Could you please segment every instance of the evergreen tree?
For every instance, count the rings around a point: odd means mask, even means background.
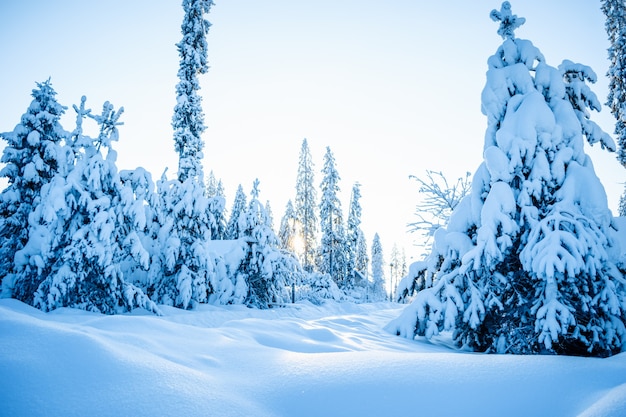
[[[623,0],[603,0],[601,8],[607,18],[605,26],[610,44],[608,51],[610,64],[608,72],[609,82],[609,90],[607,103],[616,120],[615,131],[617,137],[618,153],[617,157],[621,164],[626,168],[626,5]],[[618,215],[624,217],[626,216],[626,186],[620,200]]]
[[[42,280],[34,294],[33,304],[45,311],[63,307],[72,307],[109,314],[141,307],[158,313],[156,306],[140,289],[125,281],[120,265],[122,259],[131,257],[142,258],[143,248],[139,245],[132,245],[137,238],[132,229],[123,223],[125,217],[121,212],[121,184],[115,163],[117,155],[111,147],[111,142],[118,140],[118,126],[123,107],[116,112],[112,105],[106,102],[101,115],[91,116],[100,125],[100,135],[95,139],[82,135],[81,122],[75,132],[73,146],[76,151],[76,166],[65,176],[59,173],[42,190],[41,202],[33,212],[28,244],[16,254],[16,288],[29,287],[34,265]],[[77,117],[81,119],[89,112],[84,110],[84,97]]]
[[[295,206],[296,214],[300,228],[301,239],[303,243],[302,252],[298,254],[300,257],[302,265],[307,272],[311,272],[315,264],[317,249],[317,234],[318,230],[317,209],[317,191],[314,184],[314,166],[307,141],[305,138],[302,143],[297,174]]]
[[[384,283],[384,267],[383,250],[378,233],[376,233],[372,242],[371,257],[372,261],[371,265],[372,271],[372,280],[373,282],[372,286],[371,299],[374,301],[383,301],[386,297]]]
[[[138,286],[150,296],[153,292],[155,284],[160,277],[160,269],[158,247],[158,236],[160,228],[158,214],[158,197],[155,191],[155,185],[149,172],[142,168],[137,168],[133,170],[125,170],[120,172],[121,189],[120,204],[120,214],[125,232],[128,236],[124,244],[127,249],[127,256],[120,260],[120,266],[126,280]]]
[[[399,279],[401,276],[400,272],[402,267],[400,253],[396,244],[394,244],[391,251],[390,260],[390,284],[391,288],[390,293],[390,299],[395,301],[397,293],[397,287],[399,283]]]
[[[337,284],[340,289],[345,289],[348,285],[346,278],[345,235],[341,205],[338,195],[340,190],[339,185],[340,178],[335,166],[335,161],[331,150],[328,146],[324,159],[324,166],[322,171],[323,177],[320,188],[322,193],[320,205],[321,232],[322,232],[320,251],[320,272],[329,274]]]
[[[68,135],[60,124],[60,119],[66,109],[56,101],[56,94],[49,80],[42,83],[37,83],[37,88],[32,91],[33,101],[14,130],[0,135],[7,143],[0,160],[6,165],[0,172],[0,176],[7,179],[9,185],[0,192],[0,283],[4,282],[6,289],[5,296],[10,296],[14,275],[14,255],[23,248],[29,237],[29,216],[39,201],[43,186],[49,183],[55,175],[65,170],[69,160],[69,149],[64,146],[64,142]],[[23,279],[15,296],[32,304],[32,298],[40,279],[36,273],[29,278],[28,283]]]
[[[246,196],[241,185],[239,185],[236,192],[231,212],[230,218],[227,225],[225,234],[227,239],[239,239],[242,235],[242,231],[240,228],[240,218],[245,212],[247,207]]]
[[[291,200],[289,200],[286,206],[285,212],[281,221],[278,237],[280,242],[280,247],[283,249],[293,253],[297,253],[296,245],[297,243],[297,228],[296,230],[297,221],[296,214]]]
[[[504,38],[503,44],[488,61],[487,81],[482,96],[482,109],[488,120],[482,163],[474,176],[471,194],[454,209],[447,228],[437,231],[431,253],[426,261],[427,288],[418,293],[413,303],[388,329],[412,338],[417,334],[430,337],[443,330],[452,330],[455,343],[478,351],[520,353],[553,353],[606,356],[619,351],[626,336],[625,323],[626,294],[623,277],[617,268],[610,232],[612,218],[604,191],[583,148],[585,136],[589,143],[599,142],[606,148],[613,148],[610,137],[589,120],[588,108],[599,109],[601,105],[584,81],[595,81],[595,74],[586,66],[565,61],[558,69],[547,65],[540,51],[529,41],[514,38],[514,30],[525,21],[511,13],[510,3],[504,2],[500,11],[493,10],[491,17],[501,22],[498,33]]]
[[[204,190],[196,181],[189,179],[182,183],[177,180],[168,180],[165,175],[157,182],[158,204],[158,222],[160,226],[158,236],[159,271],[155,285],[154,300],[159,303],[187,309],[192,308],[198,303],[207,303],[211,294],[218,285],[215,269],[215,262],[207,248],[207,244],[211,239],[212,228],[209,216],[209,201],[204,194]]]
[[[358,239],[363,234],[360,227],[361,221],[361,216],[362,210],[360,204],[360,184],[357,183],[353,185],[348,216],[345,248],[346,266],[346,286],[350,288],[354,287],[357,274],[362,274],[363,270],[357,270],[357,257],[359,253],[359,249],[358,245],[363,242]]]
[[[616,120],[615,133],[617,135],[618,153],[618,159],[626,168],[626,6],[623,0],[603,0],[601,8],[606,17],[606,22],[605,26],[610,45],[608,50],[609,60],[610,61],[608,73],[609,81],[609,90],[607,104],[610,108]]]
[[[361,277],[366,278],[366,284],[367,282],[367,273],[368,269],[369,259],[367,251],[367,245],[364,233],[360,230],[359,232],[356,244],[355,270],[359,273]]]
[[[175,107],[172,122],[174,133],[175,150],[179,153],[179,161],[178,178],[181,183],[192,177],[200,183],[203,179],[202,168],[203,150],[204,144],[201,135],[205,129],[204,116],[201,105],[201,98],[197,93],[200,89],[198,75],[208,72],[206,36],[211,25],[204,17],[213,4],[212,0],[183,0],[182,5],[185,13],[181,27],[183,39],[176,45],[181,59],[178,74],[179,82],[176,87],[177,103]]]
[[[175,148],[179,155],[178,181],[168,180],[164,175],[157,185],[159,196],[159,238],[161,278],[155,285],[155,298],[161,303],[189,309],[197,303],[206,303],[218,284],[215,269],[215,263],[207,249],[207,243],[218,230],[217,218],[212,213],[221,209],[219,204],[211,205],[203,185],[202,152],[204,144],[200,136],[205,129],[200,97],[197,93],[200,88],[197,76],[208,71],[206,38],[210,25],[204,17],[214,3],[210,0],[183,0],[184,17],[181,27],[183,38],[177,45],[181,60],[178,74],[179,82],[176,87],[177,102],[172,120]]]
[[[215,177],[213,171],[211,171],[206,183],[206,195],[208,199],[208,216],[213,227],[211,231],[211,238],[214,240],[220,240],[225,239],[226,231],[226,221],[225,198],[223,187],[221,180],[218,181]]]
[[[247,305],[266,309],[276,303],[284,303],[290,298],[285,288],[299,272],[299,265],[296,259],[289,253],[278,248],[278,240],[269,223],[269,218],[264,206],[259,202],[259,181],[255,180],[251,194],[251,199],[246,212],[239,219],[242,236],[248,244],[248,253],[240,268],[240,272],[244,277],[248,285],[248,295],[245,301]]]

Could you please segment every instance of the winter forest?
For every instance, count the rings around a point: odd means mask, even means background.
[[[278,309],[299,301],[318,306],[326,302],[371,303],[389,300],[406,305],[401,314],[386,325],[386,332],[413,340],[435,340],[447,334],[456,348],[486,353],[547,354],[607,357],[621,353],[626,341],[626,192],[620,199],[619,213],[612,213],[584,142],[614,154],[626,168],[626,62],[626,7],[623,0],[602,0],[610,48],[608,52],[610,93],[604,101],[590,89],[599,76],[587,65],[565,60],[556,67],[548,65],[538,46],[515,35],[525,19],[514,14],[508,1],[490,14],[503,43],[489,59],[480,105],[487,122],[481,163],[471,175],[454,183],[435,171],[417,180],[427,199],[407,225],[424,235],[427,256],[410,265],[396,246],[385,255],[378,233],[368,242],[362,227],[361,183],[351,184],[349,207],[341,207],[341,179],[331,146],[326,147],[323,162],[313,161],[307,138],[302,141],[292,196],[281,219],[274,219],[269,201],[261,202],[262,181],[240,185],[228,203],[221,179],[203,164],[206,128],[198,77],[210,76],[207,56],[212,0],[184,0],[180,42],[176,46],[180,58],[172,121],[173,146],[179,158],[175,175],[165,171],[158,179],[145,169],[118,170],[116,147],[125,109],[106,102],[94,109],[85,96],[69,107],[57,101],[52,79],[37,81],[30,104],[13,130],[0,135],[5,144],[0,174],[7,182],[0,195],[0,272],[2,298],[12,298],[46,312],[69,308],[108,315],[146,310],[160,317],[164,308],[195,310],[202,306],[241,305],[257,309]],[[615,119],[614,139],[591,118],[605,102]],[[61,117],[69,112],[76,118],[73,126],[61,126]]]

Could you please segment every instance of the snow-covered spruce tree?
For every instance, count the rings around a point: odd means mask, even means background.
[[[240,183],[237,189],[230,214],[229,220],[227,224],[225,236],[226,238],[231,240],[238,239],[242,236],[242,231],[240,228],[240,218],[245,212],[247,208],[247,199],[242,187]]]
[[[610,63],[607,75],[609,78],[609,90],[607,104],[610,108],[616,120],[615,133],[617,135],[618,153],[618,159],[622,165],[626,166],[626,5],[623,0],[603,0],[601,8],[606,17],[606,22],[605,26],[610,45],[608,51],[609,59]]]
[[[307,141],[304,138],[301,148],[297,173],[296,190],[296,195],[294,203],[297,218],[300,230],[301,239],[303,244],[301,253],[298,253],[302,265],[307,272],[312,272],[316,263],[318,222],[317,217],[317,191],[314,184],[314,165]]]
[[[364,233],[361,231],[359,231],[356,244],[356,248],[355,269],[361,277],[365,279],[367,284],[368,267],[369,263],[369,259],[367,251],[367,245]]]
[[[127,251],[127,256],[120,260],[120,265],[126,281],[138,286],[150,296],[154,288],[155,281],[160,277],[160,269],[158,247],[159,220],[157,211],[158,205],[158,199],[155,189],[155,185],[149,172],[142,168],[137,168],[133,170],[124,170],[120,172],[121,187],[119,209],[124,231],[128,236],[123,244]]]
[[[289,295],[285,288],[302,272],[297,259],[288,252],[279,249],[278,239],[269,224],[269,220],[265,207],[259,202],[259,181],[255,180],[251,194],[251,199],[246,211],[239,219],[242,238],[248,243],[248,253],[241,265],[239,273],[243,276],[248,286],[248,294],[244,304],[260,308],[267,308],[277,303],[283,303],[289,300]]]
[[[383,301],[386,297],[384,282],[384,262],[382,245],[378,233],[376,233],[373,239],[371,253],[372,282],[371,301]]]
[[[202,165],[204,143],[200,135],[205,130],[204,117],[201,105],[201,98],[198,94],[200,87],[197,75],[206,73],[208,69],[206,36],[211,25],[204,17],[213,4],[212,0],[183,0],[182,5],[185,13],[181,27],[183,39],[176,45],[181,59],[178,74],[179,82],[176,87],[176,93],[177,103],[175,107],[172,122],[174,133],[175,148],[179,155],[178,179],[182,184],[189,178],[197,180],[201,182],[203,178]]]
[[[192,308],[198,303],[206,303],[218,284],[215,269],[215,261],[207,249],[207,244],[211,239],[211,226],[208,207],[209,200],[205,196],[203,188],[198,181],[190,178],[181,183],[178,179],[168,180],[165,175],[157,182],[158,204],[158,220],[160,227],[158,234],[158,249],[160,270],[155,285],[153,299],[159,303],[186,309]]]
[[[118,127],[122,108],[117,111],[106,101],[101,115],[92,116],[84,110],[84,96],[78,115],[79,124],[72,138],[76,161],[74,167],[66,175],[58,174],[42,188],[41,201],[31,215],[29,239],[23,250],[16,253],[16,287],[20,287],[23,281],[30,282],[31,267],[36,266],[42,280],[34,295],[33,304],[46,312],[61,307],[70,307],[111,314],[140,307],[158,313],[156,306],[140,289],[125,281],[120,265],[122,259],[133,257],[140,260],[144,251],[137,242],[132,225],[123,224],[124,216],[120,213],[121,185],[115,162],[117,155],[111,147],[112,142],[118,140]],[[82,118],[87,115],[97,121],[100,127],[99,136],[95,139],[82,135]]]
[[[610,44],[608,51],[610,64],[607,75],[609,79],[609,91],[607,103],[616,120],[615,129],[618,145],[618,160],[626,168],[626,5],[623,0],[603,0],[601,8],[607,18],[605,26]],[[626,186],[621,197],[618,212],[619,216],[626,217]]]
[[[345,247],[346,269],[346,279],[345,285],[347,289],[353,288],[357,279],[357,275],[363,273],[356,268],[357,262],[357,255],[359,251],[358,245],[360,242],[359,237],[362,233],[360,226],[361,222],[361,216],[362,210],[360,204],[360,183],[353,184],[348,216]],[[361,275],[358,280],[366,276]]]
[[[340,178],[335,165],[335,160],[331,150],[328,146],[324,158],[324,166],[322,170],[323,178],[320,187],[322,194],[320,205],[320,226],[322,234],[320,247],[319,270],[323,273],[329,274],[337,284],[340,289],[344,290],[347,288],[346,273],[345,240],[345,235],[342,208],[338,195],[340,190],[339,185]]]
[[[19,288],[13,290],[14,259],[16,252],[22,249],[28,240],[29,226],[28,219],[35,206],[39,201],[42,187],[49,182],[58,172],[64,172],[68,163],[69,150],[64,143],[69,133],[62,128],[59,121],[66,109],[56,101],[56,94],[49,80],[42,83],[37,83],[37,88],[32,91],[33,100],[14,130],[0,135],[7,143],[3,151],[1,162],[6,164],[0,173],[8,182],[8,186],[0,192],[0,285],[3,281],[6,288],[3,292],[4,296],[14,296],[31,304],[33,295],[40,281],[39,275],[35,271],[28,280],[24,277]]]
[[[223,185],[221,180],[216,180],[212,170],[207,181],[206,190],[207,198],[209,199],[208,206],[211,223],[214,227],[211,231],[211,236],[213,240],[221,240],[226,238],[226,220],[225,195]]]
[[[519,353],[544,353],[607,356],[620,350],[626,336],[625,322],[626,294],[623,277],[616,267],[610,234],[612,219],[604,190],[583,147],[585,137],[591,143],[600,142],[604,147],[613,148],[612,140],[590,120],[587,108],[600,110],[600,103],[584,82],[596,80],[591,68],[565,61],[558,69],[548,65],[539,50],[529,41],[514,38],[514,30],[525,22],[511,13],[510,3],[504,2],[500,11],[492,11],[491,18],[501,21],[498,33],[504,38],[503,44],[489,60],[486,85],[482,94],[482,109],[488,120],[483,162],[474,175],[471,194],[454,209],[447,228],[437,230],[425,273],[426,286],[399,318],[388,324],[388,331],[412,338],[416,335],[431,337],[444,330],[452,330],[454,342],[477,351]]]
[[[297,243],[297,220],[295,210],[292,202],[290,199],[286,206],[284,215],[281,220],[278,236],[281,248],[295,254],[297,251],[296,247]]]
[[[181,59],[178,73],[179,81],[176,87],[177,102],[172,120],[175,148],[179,155],[178,180],[167,180],[164,175],[157,185],[159,197],[159,220],[161,227],[159,234],[160,262],[162,273],[160,281],[155,284],[155,298],[158,302],[183,308],[191,308],[197,303],[207,303],[216,285],[215,263],[207,250],[207,243],[218,228],[215,217],[211,215],[211,208],[203,185],[202,152],[204,145],[201,135],[205,129],[200,97],[197,93],[200,88],[197,76],[208,71],[206,37],[210,24],[204,17],[213,4],[211,0],[183,0],[184,17],[181,27],[183,39],[176,45]]]

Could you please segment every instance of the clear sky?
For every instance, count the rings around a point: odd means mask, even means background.
[[[481,161],[486,119],[480,112],[480,95],[485,82],[486,62],[502,42],[488,12],[501,6],[501,1],[329,0],[217,0],[208,17],[213,24],[208,36],[210,70],[201,79],[206,125],[205,171],[223,180],[229,210],[238,184],[249,194],[254,179],[259,177],[262,201],[269,200],[278,226],[287,201],[294,198],[298,157],[302,140],[307,137],[316,167],[316,184],[320,182],[326,145],[334,151],[346,217],[352,184],[362,183],[363,226],[369,246],[376,231],[381,237],[386,258],[394,243],[406,248],[407,258],[416,257],[419,250],[410,246],[412,238],[406,231],[419,198],[411,173],[422,177],[426,169],[441,170],[451,179],[476,170]],[[106,100],[125,108],[117,151],[120,170],[143,166],[158,180],[166,166],[171,177],[177,168],[171,125],[179,60],[175,45],[181,38],[180,28],[183,12],[179,1],[122,0],[96,1],[72,0],[0,0],[0,131],[11,131],[29,104],[35,82],[51,78],[61,104],[69,107],[63,126],[72,131],[75,117],[71,106],[86,94],[88,106],[98,113]],[[516,31],[517,37],[532,40],[553,67],[566,59],[592,66],[599,77],[593,88],[602,102],[607,101],[607,38],[599,0],[512,0],[513,13],[526,18],[526,24]],[[586,147],[609,196],[609,206],[615,213],[626,173],[610,154]],[[615,122],[607,108],[592,118],[611,134]]]

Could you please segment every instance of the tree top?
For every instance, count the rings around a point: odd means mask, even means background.
[[[511,9],[511,4],[507,1],[503,1],[500,11],[493,9],[490,14],[491,19],[494,21],[500,21],[500,25],[497,33],[504,39],[515,39],[514,30],[516,29],[525,23],[525,18],[512,14]]]

